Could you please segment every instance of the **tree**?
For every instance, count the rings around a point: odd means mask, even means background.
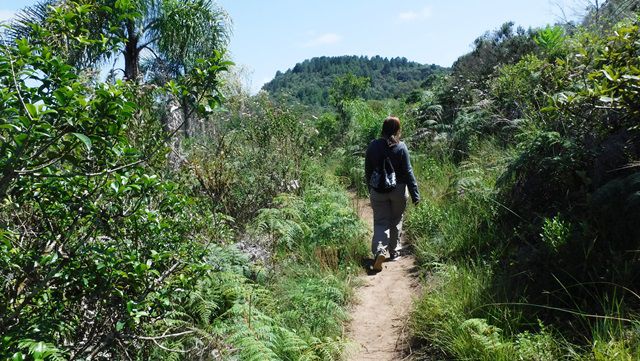
[[[42,1],[19,12],[5,32],[8,39],[7,43],[12,43],[19,39],[26,38],[32,43],[50,48],[56,55],[75,67],[84,69],[96,66],[107,60],[115,53],[124,46],[124,38],[117,26],[119,16],[123,18],[131,16],[119,11],[119,4],[113,4],[113,7],[103,6],[94,1],[84,1],[80,3],[72,1],[52,0],[42,0]],[[101,39],[101,41],[92,41],[96,39]]]
[[[210,0],[140,0],[136,1],[110,0],[83,0],[78,2],[59,0],[46,0],[24,10],[13,25],[15,29],[10,31],[12,39],[27,38],[51,47],[69,63],[80,68],[96,67],[105,61],[120,55],[124,58],[124,78],[130,81],[139,82],[145,80],[161,85],[184,77],[198,67],[206,69],[205,63],[218,63],[228,41],[230,21],[225,11],[217,6]],[[189,136],[194,110],[199,109],[198,96],[194,97],[190,90],[166,102],[164,107],[178,106],[180,117],[175,123],[179,123],[184,135]],[[164,130],[172,132],[171,116],[161,117]],[[108,45],[88,41],[88,39],[103,39]],[[61,12],[66,16],[64,24],[59,21]],[[146,73],[146,79],[141,76],[141,64]],[[67,26],[70,20],[74,22],[70,30]]]
[[[631,17],[640,9],[640,0],[574,0],[568,3],[564,2],[556,1],[555,4],[559,11],[558,21],[563,24],[567,24],[573,27],[576,23],[571,19],[581,19],[578,22],[584,25],[606,30],[624,18]]]
[[[227,14],[210,0],[139,0],[135,1],[111,0],[85,0],[80,7],[70,6],[68,2],[61,0],[46,0],[36,5],[26,9],[20,14],[12,32],[14,38],[27,37],[38,38],[30,24],[36,23],[49,30],[55,30],[56,23],[51,21],[51,14],[70,8],[80,11],[78,17],[80,23],[78,28],[84,37],[112,39],[119,38],[125,40],[119,46],[106,53],[97,51],[95,47],[85,47],[82,52],[67,54],[67,60],[77,66],[93,66],[119,53],[124,57],[124,75],[126,79],[139,81],[141,55],[146,49],[156,58],[170,64],[168,68],[173,75],[186,73],[197,59],[210,56],[214,50],[222,51],[228,42],[229,30],[229,20]],[[47,42],[63,46],[69,39],[69,33],[50,31]]]
[[[346,75],[335,78],[332,86],[329,91],[331,105],[338,107],[345,102],[353,100],[363,96],[366,90],[369,88],[371,80],[367,77],[360,77],[348,72]]]
[[[340,121],[340,128],[342,135],[349,125],[349,120],[344,106],[349,102],[357,99],[363,96],[365,92],[370,86],[371,80],[367,77],[360,77],[356,76],[351,73],[347,73],[346,75],[335,78],[332,86],[329,91],[330,103],[332,105],[336,108]]]

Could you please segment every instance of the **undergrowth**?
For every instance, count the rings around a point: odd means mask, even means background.
[[[226,359],[257,360],[339,360],[346,344],[343,325],[348,319],[347,307],[352,296],[352,289],[359,260],[367,253],[362,238],[367,232],[352,208],[346,192],[330,178],[319,184],[318,179],[298,195],[286,194],[277,197],[274,208],[263,209],[253,223],[249,225],[249,231],[274,253],[266,264],[251,263],[246,255],[233,248],[221,247],[214,249],[208,262],[212,268],[197,284],[194,291],[183,295],[176,293],[174,303],[184,306],[174,311],[171,318],[163,321],[166,333],[179,329],[190,330],[185,336],[154,340],[160,347],[156,347],[151,357],[157,359],[189,359],[215,354]]]
[[[409,212],[406,222],[407,237],[415,249],[418,263],[425,271],[428,284],[425,294],[415,303],[411,323],[415,341],[420,345],[417,358],[430,359],[434,354],[446,358],[466,360],[633,360],[638,356],[637,323],[621,321],[624,294],[609,293],[607,298],[594,295],[592,302],[600,302],[604,318],[594,322],[596,315],[587,313],[587,308],[578,303],[551,310],[549,304],[531,303],[520,290],[524,285],[515,283],[513,275],[504,273],[504,255],[510,252],[508,238],[497,225],[500,214],[514,212],[500,202],[494,183],[512,156],[512,151],[500,150],[494,143],[486,142],[475,149],[468,160],[457,164],[435,154],[416,157],[416,171],[423,196],[423,201]],[[540,234],[552,256],[555,249],[566,242],[570,232],[561,217],[549,218],[541,225]],[[558,292],[571,292],[566,284],[547,285],[549,297]],[[542,310],[561,316],[553,323]],[[564,323],[570,315],[571,323]],[[576,339],[576,334],[581,335],[582,339]]]

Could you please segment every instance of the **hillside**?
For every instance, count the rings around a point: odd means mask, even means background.
[[[364,76],[371,79],[371,86],[365,95],[365,99],[380,99],[397,98],[419,87],[428,86],[434,74],[445,72],[447,69],[434,64],[426,65],[410,61],[403,57],[398,57],[389,59],[378,56],[371,57],[361,56],[348,56],[330,57],[324,56],[306,60],[283,73],[278,70],[274,79],[264,85],[262,89],[271,93],[274,97],[291,96],[304,104],[324,106],[328,105],[329,90],[335,77],[351,73],[358,76]]]

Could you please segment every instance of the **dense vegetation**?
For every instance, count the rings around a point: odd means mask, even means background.
[[[278,71],[273,79],[262,87],[276,98],[290,98],[306,105],[315,106],[327,106],[330,102],[330,96],[329,91],[335,79],[348,74],[368,78],[371,87],[362,95],[366,99],[374,99],[379,100],[404,97],[410,92],[423,86],[427,86],[437,74],[443,73],[445,69],[436,65],[424,65],[398,57],[389,59],[378,56],[371,57],[361,56],[349,56],[327,57],[323,56],[306,60],[283,72]]]
[[[640,358],[638,260],[640,121],[640,20],[637,0],[595,2],[582,23],[525,30],[508,23],[478,37],[471,52],[460,57],[449,71],[396,59],[348,57],[311,59],[276,77],[269,93],[251,96],[234,81],[233,65],[225,55],[229,31],[227,14],[207,0],[117,1],[47,1],[24,12],[2,35],[0,71],[0,358],[13,360],[118,359],[340,360],[346,343],[344,325],[360,263],[367,253],[366,230],[353,211],[345,187],[364,197],[363,151],[380,132],[381,120],[391,113],[403,119],[403,135],[410,148],[424,200],[409,211],[405,226],[427,288],[416,304],[410,322],[416,359],[523,360],[632,360]],[[115,70],[104,80],[96,70],[119,55],[127,60],[121,76]],[[303,104],[326,107],[301,107],[283,95],[287,92]]]
[[[431,273],[436,288],[417,303],[412,322],[416,337],[433,345],[425,350],[456,359],[499,360],[549,360],[566,359],[629,360],[640,358],[640,340],[637,333],[638,291],[637,287],[640,265],[636,256],[639,238],[633,223],[637,217],[638,106],[638,42],[640,18],[626,10],[638,4],[611,4],[600,10],[600,22],[595,22],[591,11],[584,25],[512,32],[510,23],[477,39],[475,49],[455,62],[451,76],[443,80],[417,108],[435,118],[428,130],[436,134],[448,133],[448,142],[427,144],[426,158],[417,165],[428,197],[408,218],[408,230],[416,247],[418,259]],[[630,14],[615,21],[603,18],[606,13]]]

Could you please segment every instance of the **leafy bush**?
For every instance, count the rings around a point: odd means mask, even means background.
[[[556,216],[550,219],[546,218],[543,223],[541,236],[542,240],[547,246],[547,247],[553,251],[557,251],[559,248],[563,247],[568,240],[570,236],[571,231],[570,226],[559,217]]]
[[[535,42],[542,50],[546,56],[552,58],[562,56],[566,49],[564,43],[566,39],[563,27],[557,26],[548,26],[538,31],[533,38]]]
[[[229,125],[216,127],[209,133],[193,140],[188,150],[188,166],[195,174],[200,192],[209,197],[217,210],[233,217],[241,224],[249,220],[262,208],[269,207],[274,197],[281,192],[294,191],[300,187],[301,172],[306,158],[315,150],[307,146],[315,136],[310,126],[301,120],[299,114],[290,109],[275,105],[263,96],[247,102],[245,109],[229,111]]]
[[[322,265],[335,270],[360,262],[361,257],[367,254],[364,242],[353,242],[365,236],[364,227],[349,205],[349,201],[346,195],[326,186],[313,185],[307,189],[302,198],[290,195],[279,197],[276,204],[278,208],[261,210],[253,225],[256,230],[267,234],[270,241],[275,243],[271,248],[275,249],[281,255],[290,260],[295,249],[295,258],[301,260],[318,260]]]
[[[510,120],[520,119],[540,120],[541,112],[549,103],[549,96],[555,94],[561,85],[565,73],[563,67],[557,66],[539,58],[533,54],[524,56],[517,64],[500,66],[499,75],[491,82],[491,95],[497,105],[497,109]]]
[[[425,192],[420,205],[409,212],[406,223],[407,235],[416,249],[419,263],[430,270],[430,288],[418,301],[412,315],[411,324],[414,335],[418,341],[432,344],[420,351],[426,353],[443,352],[446,356],[458,359],[495,360],[531,359],[550,360],[558,359],[565,344],[553,337],[554,333],[541,324],[538,330],[531,328],[522,308],[509,303],[520,303],[520,299],[512,300],[515,295],[499,273],[500,257],[507,245],[501,244],[501,234],[494,224],[498,214],[496,196],[492,190],[493,181],[504,167],[495,165],[492,171],[482,172],[478,169],[492,170],[486,165],[481,169],[478,165],[491,159],[491,163],[497,163],[492,146],[488,146],[457,168],[450,162],[436,162],[432,159],[424,160],[416,168],[422,187],[432,190]],[[548,227],[550,236],[556,228]]]
[[[128,130],[135,116],[137,88],[119,81],[111,84],[90,81],[79,76],[77,70],[66,64],[47,47],[22,39],[4,46],[0,55],[1,113],[0,135],[2,139],[0,167],[0,216],[0,280],[0,326],[3,330],[0,358],[18,355],[37,357],[45,349],[52,349],[51,357],[58,355],[78,357],[115,357],[136,348],[136,340],[142,331],[142,325],[167,316],[167,295],[186,287],[204,270],[201,261],[209,244],[219,236],[213,231],[204,237],[208,224],[216,223],[225,229],[215,214],[200,205],[198,200],[181,193],[177,184],[143,163],[163,150],[162,139],[149,148],[154,149],[145,155],[131,145]],[[213,72],[224,70],[218,66]]]
[[[353,146],[346,149],[342,148],[336,149],[333,154],[333,162],[337,162],[335,173],[340,179],[344,185],[355,191],[358,197],[368,197],[368,186],[365,179],[364,164],[364,155],[362,150],[358,147]]]

